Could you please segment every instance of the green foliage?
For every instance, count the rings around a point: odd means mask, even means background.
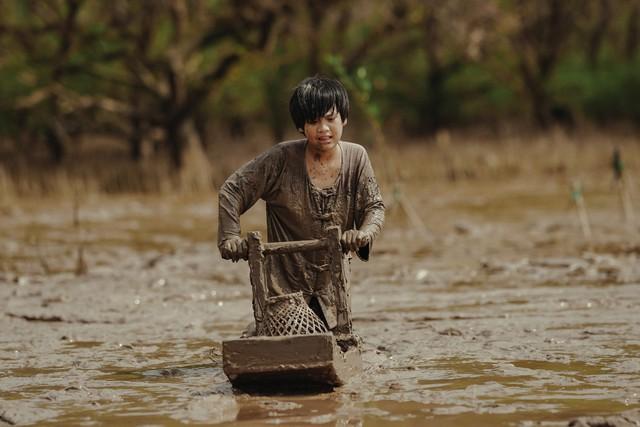
[[[587,116],[601,122],[624,121],[640,122],[640,78],[640,61],[637,60],[631,63],[610,63],[605,67],[599,68],[589,75],[585,91],[583,109]]]
[[[637,101],[640,97],[640,60],[637,59],[631,62],[622,62],[613,57],[606,58],[599,63],[597,67],[589,67],[581,57],[575,55],[568,58],[560,64],[557,73],[550,86],[557,100],[588,119],[600,124],[617,123],[626,121],[635,122],[640,121],[640,105]]]
[[[491,121],[498,121],[502,118],[511,116],[516,103],[512,88],[500,81],[485,67],[479,64],[464,64],[464,66],[447,81],[447,99],[453,101],[448,104],[448,118],[453,123],[469,123]]]
[[[601,29],[597,6],[580,11],[564,2],[540,0],[541,6],[505,0],[450,0],[438,7],[416,0],[381,2],[336,0],[328,7],[310,7],[307,3],[285,0],[278,2],[236,2],[232,0],[137,2],[114,0],[110,3],[81,1],[75,16],[70,2],[59,0],[32,2],[15,0],[0,3],[0,132],[11,135],[51,128],[53,123],[82,123],[86,133],[115,126],[125,135],[131,132],[130,120],[138,118],[144,130],[163,128],[198,115],[218,124],[249,123],[270,127],[278,138],[291,126],[286,106],[291,88],[305,76],[319,72],[339,77],[349,89],[356,113],[381,125],[395,125],[400,131],[432,132],[441,127],[471,126],[504,121],[553,118],[555,109],[563,108],[571,115],[599,123],[640,121],[640,60],[626,41],[633,40],[631,21],[634,5],[622,0],[611,0],[612,17]],[[604,28],[602,43],[589,52],[594,36]]]
[[[341,56],[336,55],[327,55],[325,61],[333,72],[354,95],[369,118],[379,122],[381,118],[380,116],[381,112],[380,105],[376,101],[372,99],[372,95],[374,86],[370,75],[365,66],[359,66],[353,74],[349,74],[343,64]]]

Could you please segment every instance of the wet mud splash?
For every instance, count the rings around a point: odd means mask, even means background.
[[[220,341],[237,336],[252,318],[247,264],[222,263],[215,247],[215,207],[212,200],[100,198],[84,200],[78,225],[74,225],[67,201],[22,202],[0,209],[0,280],[0,425],[164,425],[209,424],[232,425],[439,425],[588,425],[589,420],[608,420],[615,425],[640,418],[640,244],[637,231],[622,223],[614,196],[603,191],[591,206],[593,242],[586,242],[560,187],[533,194],[529,186],[490,184],[486,188],[434,187],[428,197],[414,192],[431,236],[419,240],[394,213],[369,265],[353,261],[353,325],[364,340],[365,374],[334,392],[263,395],[249,395],[232,390],[221,369]],[[244,229],[261,229],[262,214],[258,210],[245,218]]]

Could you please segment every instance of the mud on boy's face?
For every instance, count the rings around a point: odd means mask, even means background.
[[[342,136],[343,128],[347,123],[347,119],[343,121],[341,115],[334,106],[323,116],[313,121],[306,122],[304,126],[303,132],[308,141],[308,145],[311,150],[323,152],[330,151],[335,148],[340,141]]]

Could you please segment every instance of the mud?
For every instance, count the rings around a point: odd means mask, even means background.
[[[0,425],[181,425],[185,424],[256,425],[454,425],[585,425],[603,420],[637,420],[640,407],[640,245],[638,229],[624,224],[616,196],[604,182],[585,191],[593,240],[586,242],[565,185],[544,180],[439,184],[405,189],[427,227],[426,234],[407,228],[402,213],[390,208],[388,225],[375,246],[371,262],[352,261],[352,298],[353,328],[364,340],[364,374],[334,392],[254,395],[234,391],[222,371],[221,340],[237,337],[252,319],[248,264],[223,262],[216,251],[215,198],[84,197],[75,226],[72,200],[5,201],[0,208],[0,366]],[[263,230],[263,211],[256,209],[243,218],[243,230]]]

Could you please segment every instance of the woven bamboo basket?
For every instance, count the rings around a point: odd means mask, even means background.
[[[301,292],[298,292],[284,295],[271,297],[266,300],[266,318],[264,326],[264,334],[270,336],[280,336],[303,335],[322,333],[328,332],[325,324],[307,304]]]

